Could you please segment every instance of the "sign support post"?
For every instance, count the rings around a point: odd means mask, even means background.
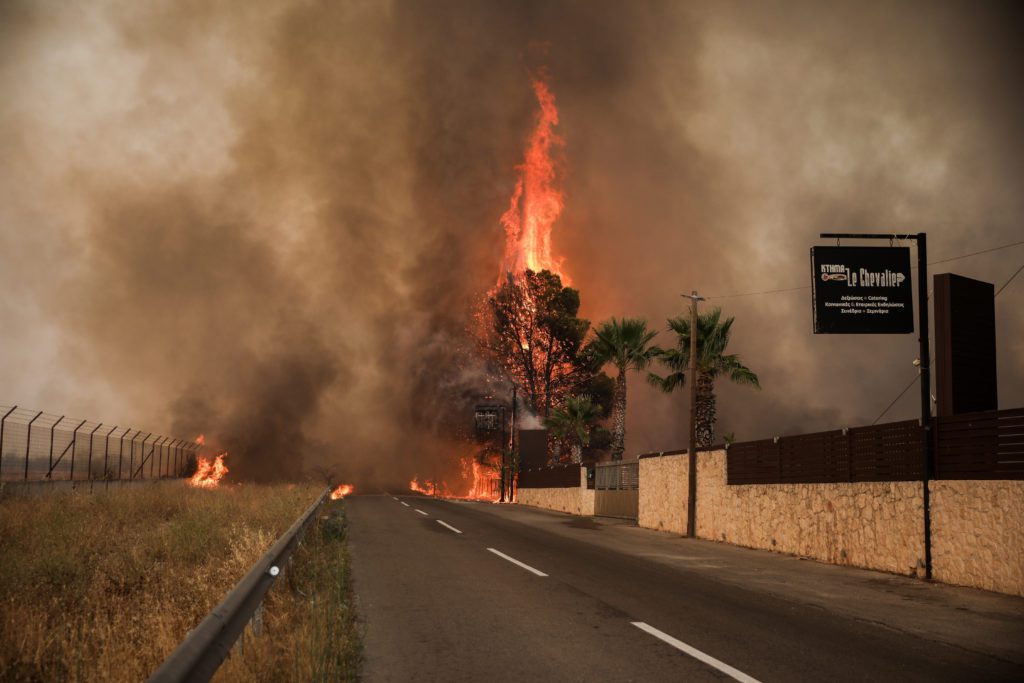
[[[918,286],[919,369],[920,377],[921,423],[924,433],[924,459],[922,473],[923,518],[925,575],[928,580],[932,579],[931,526],[929,481],[932,475],[933,451],[934,444],[931,411],[930,348],[928,302],[927,245],[926,233],[922,233],[899,235],[883,234],[833,233],[820,233],[822,239],[838,239],[913,240],[917,244]]]

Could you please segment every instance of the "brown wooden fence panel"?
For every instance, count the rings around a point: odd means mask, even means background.
[[[935,477],[943,479],[1024,479],[1024,408],[999,411],[987,411],[936,418],[936,444]]]
[[[754,484],[776,482],[781,481],[781,475],[778,444],[772,439],[730,444],[728,449],[727,462],[727,478],[728,484]]]
[[[727,473],[729,484],[810,483],[892,481],[917,481],[923,478],[924,431],[915,419],[838,431],[824,432],[733,444],[728,448]],[[1024,408],[999,411],[989,411],[936,418],[934,425],[935,440],[933,478],[938,479],[1024,479]]]
[[[581,466],[573,465],[526,469],[519,472],[517,484],[518,488],[558,488],[581,487]]]
[[[845,481],[863,482],[876,481],[913,481],[922,479],[924,459],[924,432],[917,421],[911,420],[849,429],[851,461],[851,477]]]
[[[850,429],[782,437],[775,439],[732,444],[727,451],[727,479],[729,484],[822,483],[864,481],[900,481],[920,479],[923,462],[923,431],[915,421],[907,421]]]

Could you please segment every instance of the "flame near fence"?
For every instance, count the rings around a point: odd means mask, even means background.
[[[14,406],[0,406],[0,481],[124,481],[186,476],[192,467],[200,444],[192,440],[157,435],[144,430],[55,415]]]

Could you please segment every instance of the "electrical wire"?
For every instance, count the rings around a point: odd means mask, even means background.
[[[808,285],[806,286],[774,289],[768,290],[711,296],[706,297],[707,300],[714,300],[780,293],[809,290],[812,286]],[[1003,245],[983,250],[928,262],[928,265],[935,265],[954,261],[1018,246],[1024,245],[1024,240],[1012,243]],[[1017,275],[1015,274],[1011,279]]]
[[[874,425],[893,407],[920,378],[920,372],[911,380],[911,381],[879,415],[871,424]],[[994,300],[1024,269],[1024,264],[1022,264],[998,290],[994,294]],[[929,365],[929,369],[935,364],[933,359]],[[986,252],[977,252],[980,253],[987,253],[988,249]]]

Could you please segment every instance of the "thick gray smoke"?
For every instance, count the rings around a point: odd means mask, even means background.
[[[582,295],[584,316],[644,315],[654,326],[683,311],[682,291],[715,296],[807,285],[807,250],[822,230],[927,231],[935,260],[1019,240],[1024,209],[1017,13],[995,4],[865,3],[381,2],[130,3],[111,0],[76,9],[61,3],[7,1],[0,8],[0,276],[1,384],[9,402],[209,437],[231,450],[239,476],[268,479],[326,464],[351,481],[393,482],[436,469],[456,447],[447,436],[468,426],[480,369],[466,331],[473,302],[496,280],[504,240],[497,220],[507,204],[534,109],[527,71],[545,65],[560,108],[567,209],[555,227],[555,249]],[[734,348],[761,377],[764,390],[721,388],[721,430],[742,438],[871,422],[913,375],[915,339],[813,337],[808,291],[714,300],[736,318]],[[627,451],[676,448],[684,443],[683,398],[658,395],[632,377]],[[1024,402],[1024,282],[1017,281],[997,299],[1001,402],[1006,407]],[[1003,284],[1024,258],[1019,247],[935,267]],[[913,391],[886,418],[913,417]]]

